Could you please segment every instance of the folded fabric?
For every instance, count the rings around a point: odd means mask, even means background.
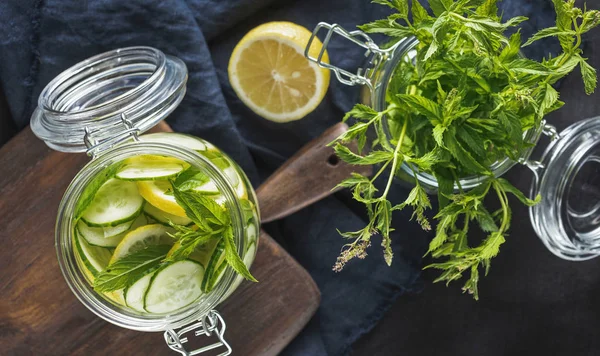
[[[242,166],[254,184],[258,184],[304,144],[338,121],[358,99],[358,88],[345,87],[332,78],[329,94],[315,112],[300,121],[277,125],[255,115],[238,100],[228,83],[227,65],[232,49],[247,31],[264,22],[278,20],[292,21],[311,29],[320,21],[338,23],[347,28],[386,16],[389,9],[371,4],[366,0],[302,1],[249,0],[200,0],[140,1],[101,0],[95,1],[61,0],[6,0],[0,3],[0,82],[16,125],[21,129],[26,126],[42,89],[49,81],[66,68],[95,54],[121,47],[140,45],[155,47],[184,61],[189,71],[187,94],[180,106],[167,120],[174,129],[207,139],[227,152]],[[393,237],[394,261],[392,267],[386,267],[375,239],[367,260],[349,264],[343,272],[336,274],[331,269],[344,242],[335,229],[359,229],[364,223],[364,209],[354,203],[347,193],[339,193],[297,213],[288,218],[264,227],[312,274],[322,293],[322,305],[308,327],[283,353],[290,355],[339,355],[348,353],[356,339],[372,328],[391,303],[405,291],[417,290],[420,261],[430,236],[409,220],[411,212],[399,212],[394,218],[396,230]],[[510,1],[503,2],[506,17],[519,14],[535,18],[523,31],[525,37],[537,28],[550,26],[553,18],[549,2],[544,0]],[[347,41],[334,41],[329,48],[331,61],[345,68],[358,68],[363,60],[363,50]],[[409,190],[398,183],[392,191],[395,200],[403,200]],[[546,48],[532,47],[532,56],[541,57]]]

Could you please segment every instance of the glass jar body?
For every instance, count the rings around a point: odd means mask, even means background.
[[[177,328],[195,321],[205,315],[228,297],[241,282],[230,267],[226,268],[221,279],[213,290],[186,307],[169,314],[159,315],[140,313],[108,299],[103,295],[94,291],[75,254],[74,243],[74,224],[73,219],[76,204],[83,191],[90,181],[105,169],[113,164],[138,155],[157,155],[173,157],[184,161],[205,173],[212,179],[223,196],[224,205],[231,214],[235,241],[239,254],[249,267],[252,263],[256,252],[259,224],[259,216],[255,193],[243,171],[231,159],[227,158],[232,168],[239,178],[238,185],[231,184],[233,180],[200,151],[195,151],[182,146],[157,142],[131,142],[120,145],[98,155],[80,171],[70,184],[59,207],[55,234],[57,254],[60,267],[67,283],[75,295],[86,307],[105,320],[122,327],[143,331],[158,331]],[[211,152],[218,152],[227,157],[207,142],[203,141],[206,147],[212,147]]]
[[[388,107],[387,97],[395,94],[390,91],[390,84],[402,61],[416,66],[418,40],[414,37],[409,37],[399,41],[387,50],[381,60],[375,62],[375,66],[367,72],[369,85],[361,86],[360,99],[361,103],[369,106],[379,112],[385,111]],[[490,166],[492,174],[496,177],[502,176],[518,163],[526,161],[531,153],[535,144],[541,135],[544,124],[524,132],[524,141],[532,144],[532,148],[522,151],[518,160],[506,158],[497,161]],[[416,179],[425,190],[432,194],[437,192],[438,183],[435,177],[428,173],[420,171],[404,162],[396,174],[401,180],[413,185]],[[457,192],[460,184],[461,189],[469,190],[481,184],[488,177],[473,175],[459,178],[459,182],[454,184]],[[391,140],[393,137],[389,128],[388,120],[384,119],[384,129]]]

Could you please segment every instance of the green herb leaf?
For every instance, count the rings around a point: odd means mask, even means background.
[[[521,58],[522,59],[517,59],[508,64],[508,67],[513,71],[519,73],[524,73],[538,75],[552,75],[553,71],[542,64],[529,59]]]
[[[519,55],[520,50],[521,46],[521,36],[520,30],[513,34],[509,39],[508,43],[502,51],[499,58],[503,62],[512,60]]]
[[[125,288],[129,286],[142,277],[161,264],[171,247],[168,245],[154,245],[133,253],[124,257],[109,265],[106,270],[100,273],[95,279],[93,287],[98,292],[106,292],[118,290]]]
[[[586,95],[590,95],[594,93],[597,86],[597,74],[596,69],[589,65],[585,59],[581,58],[580,61],[580,66],[583,79],[585,86]]]
[[[493,218],[489,212],[481,205],[478,209],[473,211],[475,219],[476,219],[481,229],[486,232],[497,232],[499,229]]]
[[[214,200],[194,191],[183,191],[174,186],[174,196],[178,204],[185,210],[186,214],[196,225],[201,226],[206,225],[207,222],[220,225],[225,225],[229,223],[230,218],[225,208],[217,204]]]
[[[599,25],[600,25],[600,10],[588,10],[583,14],[582,19],[583,17],[582,24],[579,29],[579,33],[580,35],[584,34],[588,32]]]
[[[442,115],[442,109],[440,105],[427,98],[417,95],[399,94],[395,96],[402,102],[420,114],[424,115],[430,119],[437,122],[441,122],[443,120]]]
[[[339,143],[337,143],[334,147],[337,156],[347,163],[358,165],[371,165],[391,160],[393,157],[393,153],[385,151],[372,151],[369,155],[365,156],[361,156],[354,153],[347,147]]]
[[[454,158],[463,164],[465,168],[471,172],[476,173],[487,174],[489,173],[489,169],[485,167],[473,157],[469,151],[467,151],[457,139],[455,133],[450,131],[446,131],[444,135],[444,142],[447,148]]]
[[[498,11],[497,0],[486,0],[477,8],[476,13],[479,15],[484,17],[488,17],[494,20],[498,20],[498,15],[497,17]]]
[[[227,262],[235,271],[246,279],[254,282],[258,282],[252,275],[243,261],[238,254],[234,239],[233,229],[230,227],[224,231],[223,236],[225,244],[225,259]]]
[[[174,224],[170,224],[177,232],[169,235],[178,241],[178,248],[171,252],[171,254],[166,259],[166,261],[179,261],[188,258],[199,247],[217,238],[221,238],[222,231],[224,231],[224,227],[216,230],[209,230],[207,231],[200,227],[196,230],[179,225]]]
[[[173,183],[179,190],[184,191],[192,190],[201,186],[210,181],[210,178],[204,173],[194,167],[190,167],[178,175]]]
[[[346,122],[350,117],[364,121],[370,121],[375,117],[379,115],[379,113],[370,107],[366,105],[362,104],[357,104],[348,112],[347,112],[343,118],[343,121]]]
[[[445,12],[450,9],[453,3],[453,0],[429,0],[429,4],[434,13],[435,16],[439,16],[443,14]]]
[[[543,115],[547,114],[550,108],[552,108],[558,100],[559,94],[550,84],[546,84],[545,88],[542,88],[543,94],[543,98],[541,102],[540,109],[540,114]]]
[[[452,194],[454,189],[454,182],[450,174],[447,169],[439,169],[434,172],[434,175],[438,184],[438,200],[440,209],[446,207],[449,203],[449,198]]]
[[[427,12],[427,10],[423,7],[419,1],[420,0],[412,0],[412,9],[413,21],[415,25],[418,25],[425,21],[429,20],[431,18]]]
[[[404,38],[413,35],[413,30],[407,27],[401,25],[394,21],[384,20],[378,20],[364,25],[358,26],[360,30],[370,33],[377,33],[384,34],[391,37],[395,37]]]
[[[387,6],[398,11],[398,14],[401,18],[406,19],[408,18],[408,1],[406,0],[373,0],[372,3],[383,5]]]
[[[384,259],[388,265],[391,265],[393,257],[393,252],[391,247],[390,230],[391,232],[390,224],[391,226],[392,210],[391,203],[387,200],[381,200],[377,205],[377,213],[380,218],[377,221],[377,228],[380,232],[382,237],[382,245],[384,252]]]
[[[568,4],[563,0],[552,0],[554,5],[557,16],[556,21],[556,27],[562,32],[572,31],[572,25],[573,19],[569,13],[572,6]],[[565,52],[571,52],[574,44],[574,40],[572,36],[562,35],[558,35],[559,41],[562,47]]]
[[[539,31],[530,38],[528,40],[523,46],[524,47],[528,46],[537,41],[544,38],[557,36],[564,35],[569,36],[573,36],[577,33],[572,30],[562,30],[557,27],[549,27],[551,28],[546,28]]]
[[[539,195],[533,200],[526,197],[523,193],[504,178],[498,178],[497,181],[504,191],[508,192],[512,194],[519,199],[519,201],[525,205],[529,206],[533,206],[537,204],[541,201],[541,196]]]

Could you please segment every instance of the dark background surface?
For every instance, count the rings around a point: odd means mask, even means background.
[[[531,227],[527,209],[513,200],[513,223],[512,232],[498,257],[494,259],[489,276],[480,282],[480,301],[476,302],[470,296],[461,294],[460,284],[454,284],[447,288],[443,285],[430,283],[437,274],[431,271],[423,273],[424,287],[423,293],[401,297],[374,329],[355,344],[354,350],[356,355],[508,355],[542,354],[559,355],[600,355],[600,259],[577,263],[560,260],[545,249]],[[565,80],[560,87],[561,99],[567,103],[563,109],[549,116],[547,120],[561,130],[574,122],[600,114],[600,93],[585,97],[578,71]],[[4,97],[0,91],[0,144],[17,131],[9,117]],[[590,58],[593,66],[600,69],[600,28],[587,35],[586,56]],[[506,176],[520,189],[528,192],[532,174],[523,167],[516,167]],[[599,7],[598,0],[588,1],[591,7]]]

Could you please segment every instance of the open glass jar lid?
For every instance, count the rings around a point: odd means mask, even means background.
[[[150,47],[130,47],[107,52],[88,59],[66,70],[49,83],[42,92],[31,120],[32,131],[50,147],[62,152],[86,152],[93,158],[72,180],[59,206],[55,235],[58,262],[68,286],[82,303],[98,316],[118,326],[141,331],[164,331],[168,347],[183,354],[197,354],[217,348],[228,356],[232,351],[224,338],[225,322],[215,308],[230,296],[246,276],[256,254],[260,220],[256,196],[248,179],[239,166],[221,150],[203,139],[183,134],[165,132],[141,135],[167,117],[180,103],[186,92],[187,70],[183,61]],[[195,350],[186,350],[184,346],[192,333],[218,339],[215,343]],[[230,261],[237,254],[235,271]]]
[[[125,113],[132,127],[141,133],[146,131],[168,116],[178,105],[186,93],[187,69],[184,63],[176,57],[168,56],[156,49],[149,47],[129,47],[100,54],[83,61],[65,71],[52,80],[44,89],[40,95],[37,107],[31,119],[31,130],[50,147],[63,152],[81,152],[90,149],[90,142],[86,143],[86,129],[88,138],[92,137],[96,144],[119,137],[124,134],[121,114]]]
[[[534,172],[534,179],[531,188],[531,196],[542,195],[542,202],[530,208],[530,215],[533,228],[551,252],[564,259],[578,261],[592,258],[600,255],[600,116],[575,123],[559,134],[547,125],[545,132],[550,135],[552,140],[539,161],[526,161],[525,164]]]
[[[528,130],[524,135],[525,141],[536,144],[542,133],[551,137],[552,141],[539,161],[529,160],[533,147],[522,154],[519,160],[504,159],[492,164],[491,169],[496,177],[500,177],[518,163],[526,164],[535,174],[531,189],[531,198],[541,194],[542,202],[530,208],[531,223],[537,234],[552,253],[566,260],[586,260],[600,255],[600,116],[573,124],[559,135],[554,127],[543,123],[536,129]],[[341,83],[352,86],[357,85],[362,86],[361,102],[380,112],[387,108],[386,97],[390,89],[393,75],[400,66],[407,63],[414,66],[417,56],[416,48],[419,41],[414,37],[407,37],[390,46],[379,46],[365,33],[359,30],[348,31],[337,25],[322,22],[316,25],[304,56],[322,67],[332,70]],[[365,49],[365,63],[355,73],[322,61],[323,55],[334,35],[339,36]],[[432,194],[437,188],[437,182],[434,176],[424,173],[413,174],[411,169],[404,162],[397,177],[414,182],[413,177]],[[326,33],[321,52],[317,57],[310,56],[308,50],[313,40],[324,29]],[[484,180],[484,176],[460,178],[461,188],[468,189],[476,187]],[[385,130],[388,122],[383,120]]]

